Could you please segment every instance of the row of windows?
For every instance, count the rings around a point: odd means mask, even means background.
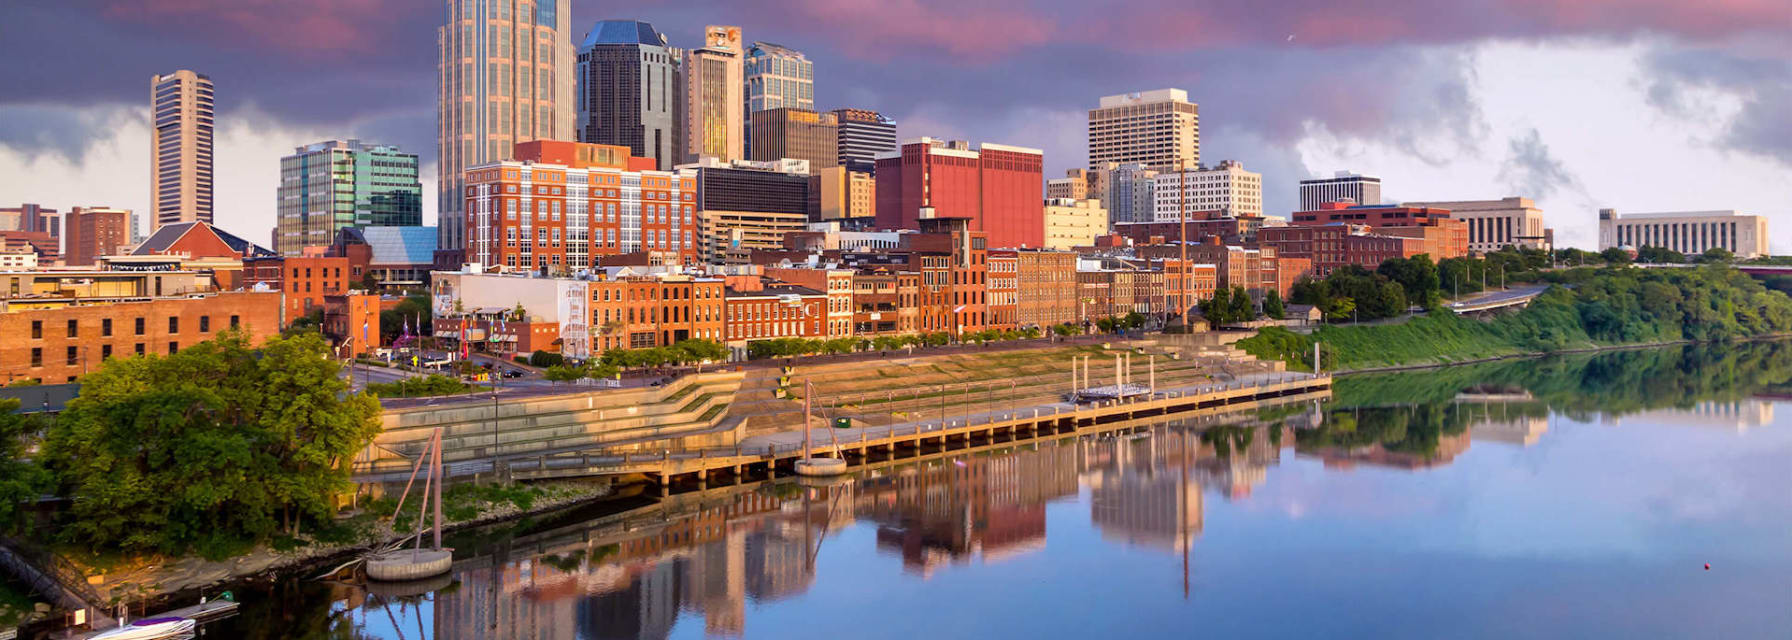
[[[114,335],[114,320],[110,318],[102,318],[100,324],[100,337],[110,337]],[[69,318],[66,322],[65,337],[72,339],[80,337],[78,321]],[[31,325],[31,339],[44,339],[44,320],[32,320]],[[146,335],[147,318],[139,317],[134,319],[134,335]],[[199,316],[198,328],[201,333],[209,333],[211,329],[211,315]],[[180,317],[171,315],[167,320],[168,333],[178,333],[180,329]],[[230,315],[230,327],[234,329],[240,327],[240,315]]]
[[[75,366],[84,364],[83,359],[88,353],[76,346],[66,346],[65,366]],[[40,368],[44,367],[43,351],[42,347],[34,347],[31,351],[30,368]],[[101,361],[113,357],[113,346],[109,344],[102,345],[99,357]],[[172,355],[178,352],[179,346],[179,341],[169,341],[167,345],[167,354]],[[134,354],[140,356],[146,354],[146,343],[135,343]],[[70,375],[67,381],[73,382],[75,377]]]

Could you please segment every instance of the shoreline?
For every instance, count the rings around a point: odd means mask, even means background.
[[[1329,372],[1335,377],[1379,373],[1391,373],[1424,370],[1511,360],[1543,358],[1549,356],[1636,350],[1698,344],[1714,344],[1726,341],[1718,340],[1684,340],[1595,346],[1558,350],[1525,352],[1448,362],[1417,363],[1355,369],[1342,369]],[[1792,338],[1792,334],[1769,334],[1738,339],[1731,342],[1755,342]]]

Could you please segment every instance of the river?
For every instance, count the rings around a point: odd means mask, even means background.
[[[238,590],[242,614],[204,627],[205,638],[766,638],[1309,637],[1478,638],[1539,637],[1785,637],[1792,632],[1792,407],[1792,343],[1748,343],[1605,353],[1340,379],[1333,401],[1260,411],[1219,427],[1165,424],[1137,433],[1078,438],[892,465],[826,487],[783,483],[605,503],[570,513],[454,536],[456,573],[436,584],[391,589],[293,579]]]

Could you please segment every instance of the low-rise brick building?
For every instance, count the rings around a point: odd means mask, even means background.
[[[5,306],[0,315],[0,378],[7,382],[32,378],[47,383],[71,382],[96,369],[108,358],[150,354],[167,355],[207,340],[228,329],[240,329],[254,345],[280,332],[281,294],[268,292],[227,292],[176,297],[72,298],[55,307]]]

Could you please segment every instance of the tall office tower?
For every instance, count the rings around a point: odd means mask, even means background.
[[[151,202],[156,227],[173,223],[199,221],[210,223],[213,219],[213,166],[214,88],[208,77],[188,70],[178,70],[171,74],[152,76],[152,155]]]
[[[99,257],[124,253],[131,248],[131,240],[128,226],[132,217],[132,211],[107,207],[74,207],[67,216],[64,238],[66,246],[63,255],[67,266],[85,266],[94,265]]]
[[[1381,205],[1381,180],[1376,177],[1355,174],[1347,171],[1338,171],[1333,178],[1312,179],[1300,181],[1299,194],[1300,210],[1307,211],[1318,210],[1322,204],[1343,201],[1361,205]]]
[[[838,124],[837,143],[837,164],[853,171],[874,172],[876,156],[881,153],[895,151],[897,147],[896,123],[876,111],[846,108],[832,111]]]
[[[421,192],[417,156],[386,145],[365,145],[353,139],[326,141],[295,149],[295,153],[281,158],[277,205],[278,217],[274,250],[286,255],[300,255],[305,247],[321,247],[333,244],[340,228],[376,226],[421,226]]]
[[[630,20],[605,20],[594,24],[578,51],[578,138],[580,142],[628,147],[634,156],[653,158],[659,170],[669,170],[683,159],[681,107],[683,103],[682,51],[669,45],[667,38],[648,23]]]
[[[726,162],[745,159],[743,83],[743,56],[740,27],[715,25],[705,27],[705,46],[687,52],[684,59],[685,95],[684,161],[689,162],[704,157],[713,157]]]
[[[1106,170],[1108,177],[1108,188],[1105,201],[1112,223],[1155,222],[1155,179],[1159,172],[1137,163],[1115,165]]]
[[[574,63],[571,41],[571,0],[450,0],[447,24],[439,29],[438,249],[453,251],[464,249],[463,179],[465,167],[512,158],[514,143],[538,139],[569,140],[574,136],[573,84],[569,79]]]
[[[967,142],[920,138],[905,142],[898,151],[881,154],[877,161],[875,193],[877,226],[886,230],[920,228],[922,220],[933,218],[968,218],[970,230],[986,233],[989,248],[1038,248],[1045,240],[1042,189],[1043,150],[987,143],[973,150]]]
[[[1188,100],[1186,91],[1178,89],[1162,89],[1153,91],[1101,97],[1098,108],[1088,112],[1088,168],[1098,169],[1108,162],[1142,164],[1159,171],[1175,170],[1179,159],[1187,169],[1199,166],[1200,159],[1198,107]]]
[[[745,118],[749,120],[753,112],[781,108],[815,109],[813,90],[813,65],[802,52],[772,43],[756,42],[747,50],[744,69],[745,87]],[[752,132],[748,130],[747,144],[750,149]]]
[[[1155,221],[1177,221],[1180,212],[1185,211],[1192,215],[1198,212],[1215,212],[1236,217],[1261,217],[1263,213],[1261,193],[1261,174],[1248,171],[1237,161],[1225,160],[1215,167],[1196,167],[1179,173],[1175,171],[1159,172],[1155,179]],[[1178,189],[1186,190],[1180,197],[1177,193]]]
[[[789,159],[808,160],[811,171],[837,166],[838,121],[833,113],[819,114],[813,111],[787,107],[753,112],[749,119],[749,159],[768,162]]]

